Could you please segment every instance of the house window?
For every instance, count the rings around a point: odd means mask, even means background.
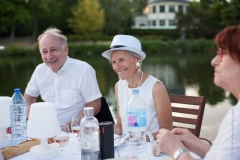
[[[153,6],[152,11],[152,13],[156,13],[156,6]]]
[[[183,7],[184,6],[180,5],[178,7],[178,12],[183,12]]]
[[[165,12],[165,6],[163,5],[162,4],[159,8],[159,9],[161,13]]]
[[[152,22],[152,26],[156,26],[156,21],[154,19]]]
[[[169,12],[175,12],[175,6],[174,5],[170,5],[169,8]]]
[[[174,26],[175,25],[175,21],[173,20],[169,20],[169,26]]]
[[[160,26],[165,26],[165,20],[160,20],[159,22]]]

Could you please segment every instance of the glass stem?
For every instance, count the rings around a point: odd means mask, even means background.
[[[78,138],[78,151],[80,154],[80,138]]]
[[[60,153],[62,156],[63,152],[63,147],[60,147]]]

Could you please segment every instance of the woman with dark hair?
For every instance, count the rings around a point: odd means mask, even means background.
[[[160,129],[157,137],[161,150],[175,159],[180,160],[191,160],[193,159],[188,152],[188,150],[195,153],[205,160],[224,160],[228,159],[235,160],[240,160],[240,116],[238,115],[240,112],[240,25],[235,26],[231,26],[226,28],[217,34],[215,38],[215,41],[218,47],[217,55],[212,59],[211,64],[214,68],[214,84],[230,92],[238,99],[238,103],[229,110],[225,116],[219,128],[218,133],[213,143],[212,147],[203,142],[192,134],[189,130],[185,129],[176,128],[170,131],[164,129]]]

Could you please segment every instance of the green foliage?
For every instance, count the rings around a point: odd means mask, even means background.
[[[71,10],[73,14],[73,18],[71,18],[68,20],[69,24],[69,27],[71,27],[75,33],[79,33],[85,36],[90,36],[95,34],[101,31],[101,30],[104,25],[104,12],[100,7],[100,5],[97,0],[85,0],[81,1],[79,0],[78,4],[72,8],[71,9]]]
[[[151,54],[166,54],[170,53],[175,54],[175,53],[179,54],[184,53],[208,53],[215,52],[216,48],[216,46],[214,42],[209,40],[204,40],[198,39],[200,40],[187,40],[183,41],[179,40],[172,41],[174,40],[165,41],[155,40],[149,41],[151,40],[145,40],[147,41],[142,40],[142,47],[144,52]]]
[[[109,46],[107,45],[99,45],[91,44],[93,45],[81,44],[83,45],[70,44],[69,47],[69,55],[71,56],[75,55],[73,56],[80,55],[84,56],[95,55],[99,55],[103,52],[109,49]]]
[[[160,39],[164,40],[171,39],[176,39],[180,37],[180,33],[176,30],[168,29],[126,29],[125,34],[134,35],[132,36],[140,37],[144,37],[144,39]]]
[[[22,22],[31,20],[30,14],[28,10],[26,9],[25,2],[21,0],[2,0],[0,6],[0,22],[1,26],[0,30],[1,32],[1,28],[6,27],[10,27],[13,23],[18,22]]]
[[[141,41],[143,51],[148,54],[156,54],[160,55],[165,54],[182,54],[189,53],[193,54],[210,53],[215,53],[216,49],[216,46],[214,42],[209,40],[204,40],[200,39],[196,40],[184,40],[186,41],[177,40],[173,41],[173,40],[164,41],[160,40],[152,40],[140,39]],[[95,55],[99,55],[103,52],[109,49],[110,45],[109,44],[87,43],[70,43],[68,44],[69,50],[69,55],[72,56],[80,55],[81,56]],[[9,47],[8,47],[4,50],[0,50],[0,56],[37,56],[39,55],[39,51],[37,47],[33,49],[28,49],[20,47],[13,46]]]
[[[28,50],[24,48],[20,47],[18,47],[13,45],[4,50],[0,51],[0,55],[3,56],[19,56],[17,57],[21,56],[25,56],[27,54]]]
[[[126,29],[131,27],[133,23],[132,18],[133,13],[132,13],[135,3],[128,0],[99,0],[100,3],[102,8],[104,9],[105,15],[105,24],[103,29],[103,33],[106,35],[110,35],[123,34],[125,30]]]
[[[70,34],[72,35],[67,35],[69,42],[79,42],[89,40],[89,39],[93,41],[100,41],[98,40],[105,41],[110,41],[114,38],[111,36],[104,35],[100,34],[97,34],[89,36],[87,36],[76,34]]]
[[[141,14],[148,1],[146,0],[86,0],[86,6],[80,8],[83,12],[77,11],[79,8],[78,2],[85,3],[84,0],[1,0],[0,5],[0,37],[5,37],[10,35],[12,25],[16,22],[16,36],[29,36],[32,32],[32,36],[35,41],[37,35],[50,26],[55,26],[63,31],[64,34],[68,34],[79,33],[71,37],[74,39],[87,39],[81,37],[87,37],[97,39],[108,39],[107,36],[112,36],[118,34],[129,34],[134,35],[137,37],[144,37],[144,39],[161,39],[163,40],[176,39],[180,38],[180,32],[186,32],[186,39],[202,38],[213,39],[217,32],[230,25],[236,25],[240,23],[240,5],[239,0],[211,0],[191,1],[187,14],[177,13],[176,22],[178,22],[178,26],[176,30],[168,31],[164,30],[162,31],[136,30],[130,29],[133,24],[133,16]],[[87,29],[86,32],[73,27],[74,26],[81,25]],[[76,20],[72,26],[68,25],[68,20],[72,21]],[[103,33],[104,36],[95,34],[95,30]],[[100,12],[104,12],[102,20],[99,18]],[[97,5],[90,5],[93,1],[100,3]],[[87,21],[80,19],[84,17],[84,15],[87,16]],[[95,22],[100,21],[104,24],[95,23]],[[92,22],[95,24],[86,26]],[[72,13],[73,9],[76,15]],[[78,36],[80,32],[81,36]]]
[[[133,6],[132,4],[134,14],[142,14],[143,13],[143,9],[146,7],[147,3],[148,0],[132,0]]]
[[[233,25],[237,25],[240,24],[240,4],[239,0],[231,0],[231,1],[227,6],[226,8],[226,6],[222,8],[221,13],[221,21],[220,23],[225,26]]]
[[[184,31],[186,34],[187,38],[204,38],[213,39],[216,34],[221,30],[226,27],[230,25],[236,25],[240,23],[240,13],[239,0],[233,0],[229,1],[223,0],[201,0],[200,2],[194,1],[190,3],[187,14],[179,13],[177,13],[176,18],[177,23],[178,21],[177,29],[180,33],[180,31]]]
[[[30,15],[26,8],[25,7],[25,2],[21,0],[3,0],[1,3],[0,7],[1,17],[1,22],[5,22],[3,24],[9,23],[10,24],[14,21],[22,22],[26,20],[30,20]]]

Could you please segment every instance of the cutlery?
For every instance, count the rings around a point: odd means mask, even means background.
[[[120,136],[114,138],[114,140],[124,137],[126,134],[124,134]]]

